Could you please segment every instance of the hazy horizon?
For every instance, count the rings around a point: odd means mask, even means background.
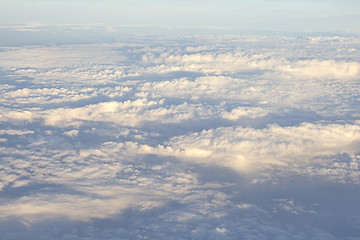
[[[360,2],[352,0],[291,1],[277,0],[237,1],[233,0],[215,1],[165,0],[105,1],[16,0],[0,2],[0,240],[44,239],[48,240],[143,239],[224,239],[355,240],[360,238],[360,26]]]

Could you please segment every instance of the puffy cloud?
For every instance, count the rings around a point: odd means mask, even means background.
[[[30,110],[21,109],[17,110],[10,109],[8,108],[0,107],[2,114],[0,117],[0,121],[3,122],[10,122],[15,123],[20,122],[27,121],[31,122],[32,121],[36,118],[36,114],[34,113]]]
[[[107,217],[116,213],[130,205],[132,201],[131,196],[127,196],[119,199],[98,200],[84,196],[75,196],[63,194],[60,195],[44,196],[24,197],[10,204],[1,206],[0,212],[3,219],[13,215],[21,216],[28,222],[38,221],[44,218],[53,218],[66,217],[75,220],[88,220],[94,217],[101,218]]]
[[[109,122],[118,124],[122,126],[137,126],[147,122],[170,123],[176,123],[195,118],[201,116],[210,114],[201,106],[191,105],[186,103],[179,105],[167,107],[161,107],[164,102],[163,100],[157,101],[149,101],[145,99],[138,99],[133,101],[115,102],[105,102],[92,105],[88,105],[82,108],[66,109],[56,109],[44,112],[44,124],[46,125],[62,127],[69,126],[77,126],[84,121],[88,121]]]
[[[227,119],[232,120],[236,120],[240,118],[240,117],[244,117],[255,118],[267,116],[266,115],[270,112],[268,111],[258,107],[247,108],[245,107],[239,107],[232,110],[230,111],[232,112],[227,112],[225,111],[221,113],[221,117]]]
[[[79,133],[79,130],[74,129],[66,132],[64,132],[64,136],[65,135],[72,137],[76,137]]]
[[[5,129],[7,130],[3,129],[1,130],[0,131],[0,135],[4,134],[13,135],[17,135],[32,134],[35,132],[33,131],[28,130],[22,131],[24,130],[7,129]]]
[[[34,89],[24,88],[13,91],[9,91],[4,93],[2,102],[7,105],[11,105],[12,107],[17,106],[21,107],[25,104],[43,105],[46,104],[48,105],[55,104],[78,101],[88,99],[95,96],[94,89],[85,89],[81,92],[73,91],[63,88],[59,88],[61,89],[56,88],[48,89],[50,88]]]
[[[25,121],[31,122],[36,121],[41,121],[45,125],[59,127],[67,127],[71,126],[78,127],[84,124],[84,122],[97,122],[114,123],[123,126],[136,126],[144,124],[147,122],[153,122],[165,124],[168,123],[177,123],[199,118],[209,117],[212,113],[211,109],[205,109],[204,105],[184,103],[180,105],[164,106],[164,100],[154,101],[150,101],[146,99],[138,99],[133,101],[129,100],[122,102],[103,102],[88,105],[78,108],[59,108],[40,111],[36,108],[31,110],[13,110],[8,108],[4,108],[3,114],[0,119],[2,122],[11,121],[14,123]]]
[[[230,77],[216,76],[209,76],[207,77],[200,77],[192,81],[188,79],[176,79],[171,81],[153,82],[148,82],[140,85],[138,89],[144,91],[156,94],[167,97],[174,97],[188,99],[200,99],[204,100],[211,99],[219,99],[224,100],[231,99],[240,99],[245,98],[245,94],[249,97],[251,97],[247,91],[246,87],[240,90],[240,86],[242,87],[246,84],[245,80],[239,79],[235,79]],[[254,87],[252,88],[256,91]]]
[[[330,79],[354,79],[359,77],[360,71],[360,63],[356,62],[345,62],[343,61],[339,62],[332,60],[322,60],[315,59],[313,60],[307,60],[297,61],[294,65],[289,65],[277,66],[276,69],[281,73],[285,73],[295,77],[299,77],[300,76],[304,78],[316,78],[323,79],[321,78]]]
[[[239,73],[253,71],[265,71],[270,72],[275,75],[284,75],[288,77],[293,77],[305,79],[313,78],[320,79],[353,79],[358,77],[360,73],[360,63],[352,61],[341,61],[316,59],[292,61],[280,56],[267,54],[255,54],[251,55],[245,52],[241,52],[229,53],[198,53],[179,55],[181,54],[162,54],[158,57],[150,54],[143,55],[143,62],[149,65],[149,63],[163,66],[162,64],[173,66],[179,66],[184,71],[221,74],[226,73]]]
[[[286,37],[218,36],[175,40],[137,38],[114,44],[43,46],[28,46],[2,49],[0,56],[2,83],[0,87],[0,155],[0,230],[4,239],[137,239],[141,238],[156,239],[349,239],[358,235],[359,204],[355,201],[360,184],[359,157],[360,132],[359,123],[359,60],[356,49],[359,43],[357,38],[306,38]],[[337,226],[345,230],[338,231],[331,226]]]
[[[303,123],[299,126],[289,127],[282,127],[277,125],[273,125],[263,129],[257,129],[238,127],[212,129],[188,135],[174,137],[168,144],[167,148],[159,148],[160,154],[172,154],[183,160],[201,163],[206,165],[213,164],[227,167],[246,174],[255,174],[255,178],[260,174],[273,170],[288,174],[297,173],[303,173],[303,169],[307,167],[314,168],[314,172],[306,173],[316,175],[317,171],[322,175],[326,175],[330,176],[335,163],[326,157],[346,153],[353,156],[359,154],[358,149],[360,142],[360,127],[357,125],[338,125],[334,124],[328,125]],[[358,176],[358,164],[356,158],[352,164],[355,176]],[[348,171],[344,171],[341,177],[338,171],[337,177],[346,182]],[[340,168],[335,168],[340,172],[348,168],[347,164]],[[323,172],[315,167],[320,164]],[[356,177],[355,182],[360,181]]]

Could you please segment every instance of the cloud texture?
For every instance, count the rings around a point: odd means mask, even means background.
[[[0,126],[0,230],[4,239],[272,239],[355,239],[360,237],[360,207],[358,202],[360,183],[360,83],[359,39],[349,37],[307,37],[210,36],[194,38],[168,39],[139,37],[112,44],[4,47],[0,51]]]

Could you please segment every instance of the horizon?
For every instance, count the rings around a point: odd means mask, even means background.
[[[88,240],[187,239],[210,240],[264,239],[305,240],[311,239],[348,240],[360,239],[360,27],[360,1],[322,0],[318,1],[278,0],[235,1],[145,0],[125,1],[65,0],[16,0],[0,2],[0,240]]]

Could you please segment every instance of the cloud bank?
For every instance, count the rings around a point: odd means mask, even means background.
[[[323,37],[206,36],[179,39],[148,37],[136,37],[111,44],[97,44],[3,47],[0,52],[0,126],[0,230],[4,239],[274,239],[355,239],[360,237],[358,192],[360,185],[360,119],[359,108],[360,78],[359,40],[351,37]]]

